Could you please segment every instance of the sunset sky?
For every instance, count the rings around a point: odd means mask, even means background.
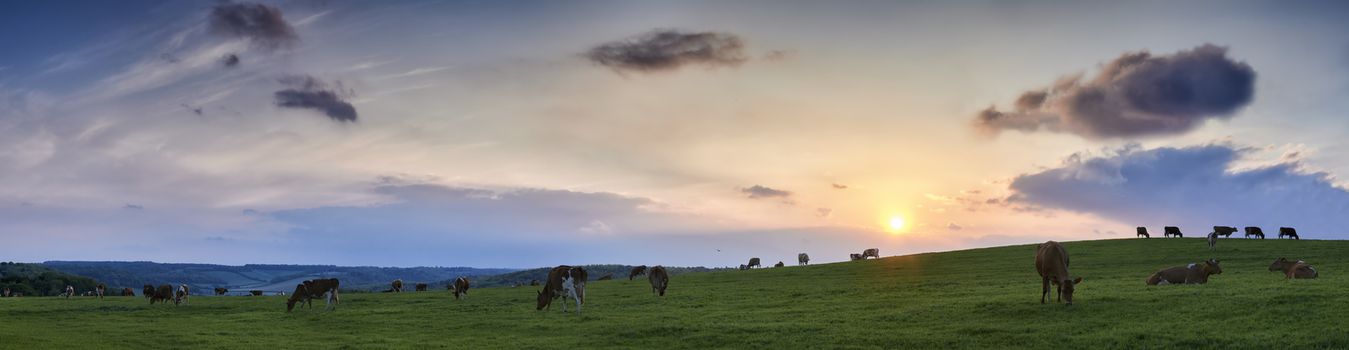
[[[595,263],[734,266],[754,255],[772,263],[805,251],[822,263],[874,246],[886,255],[1045,241],[1133,237],[1134,226],[1180,226],[1188,235],[1201,236],[1212,226],[1295,226],[1306,239],[1349,239],[1349,42],[1349,6],[1342,2],[1159,1],[1127,4],[1071,2],[599,1],[33,1],[8,3],[0,14],[0,168],[0,260],[148,260],[164,262],[513,267]]]

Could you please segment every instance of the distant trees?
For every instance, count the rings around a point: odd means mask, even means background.
[[[0,262],[0,289],[8,288],[15,293],[21,293],[26,296],[51,296],[61,294],[67,285],[74,286],[76,290],[81,292],[95,289],[97,283],[94,279],[60,272],[38,264],[32,264],[8,262]]]

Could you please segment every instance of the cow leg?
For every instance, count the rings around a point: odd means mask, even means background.
[[[1043,304],[1045,303],[1045,299],[1048,293],[1049,289],[1049,278],[1047,277],[1042,276],[1042,294],[1041,303]]]
[[[578,315],[580,314],[582,309],[581,300],[577,295],[575,289],[572,289],[567,292],[571,294],[571,295],[573,299],[576,303],[576,308]]]
[[[1059,284],[1055,284],[1056,300],[1056,302],[1062,302],[1062,283],[1057,283]]]
[[[332,290],[328,300],[331,304],[325,309],[334,309],[337,304],[339,300],[338,291],[336,288],[332,289]]]

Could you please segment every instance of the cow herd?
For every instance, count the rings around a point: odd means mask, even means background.
[[[1060,303],[1066,300],[1066,305],[1072,305],[1075,286],[1082,281],[1082,277],[1073,277],[1069,272],[1069,254],[1062,244],[1054,241],[1049,241],[1038,245],[1035,257],[1035,267],[1042,280],[1041,304],[1045,304],[1050,285],[1056,286],[1055,296]],[[1219,259],[1209,259],[1204,261],[1166,268],[1156,271],[1145,280],[1145,284],[1149,286],[1172,284],[1206,284],[1211,276],[1223,273]],[[1282,272],[1286,279],[1310,279],[1319,277],[1317,270],[1302,260],[1289,260],[1281,256],[1268,267],[1269,272]],[[1218,236],[1229,236],[1237,230],[1233,227],[1215,226],[1213,232],[1209,233],[1206,240],[1210,249],[1214,247]],[[1294,239],[1299,239],[1294,229],[1285,227],[1280,229],[1280,238],[1287,237]],[[1175,227],[1164,227],[1164,235],[1181,237],[1179,229]],[[1249,236],[1253,231],[1262,239],[1263,235],[1258,227],[1246,227]],[[1145,227],[1138,227],[1139,236],[1148,237]]]
[[[1233,226],[1213,226],[1212,230],[1207,236],[1215,238],[1221,236],[1229,239],[1232,234],[1237,233],[1237,228]],[[1265,235],[1260,227],[1252,226],[1248,226],[1243,229],[1244,234],[1244,238],[1250,238],[1265,239]],[[1281,239],[1288,238],[1297,240],[1301,238],[1293,227],[1280,227],[1278,233],[1277,237]],[[1183,238],[1184,236],[1179,227],[1173,226],[1165,226],[1163,229],[1164,237],[1168,237]],[[1136,237],[1147,238],[1151,237],[1146,227],[1136,227]]]
[[[849,260],[852,261],[864,260],[868,258],[880,258],[879,252],[879,248],[870,248],[865,250],[861,253],[853,253],[849,254]],[[760,258],[756,257],[749,258],[748,264],[742,264],[738,266],[737,270],[749,270],[758,267],[762,267]],[[806,253],[799,253],[797,257],[798,266],[808,265],[810,261],[810,256]],[[773,265],[773,267],[784,267],[787,265],[782,260]],[[645,268],[645,266],[641,266],[641,268]]]

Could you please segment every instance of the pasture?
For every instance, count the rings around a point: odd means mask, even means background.
[[[272,348],[860,348],[1349,348],[1345,317],[1349,312],[1349,241],[1222,239],[1212,253],[1201,238],[1169,239],[1154,238],[1067,242],[1072,274],[1083,277],[1072,306],[1039,303],[1040,280],[1033,266],[1034,244],[794,267],[687,274],[672,277],[666,297],[654,297],[645,278],[589,282],[583,315],[562,314],[557,301],[547,312],[534,311],[535,287],[473,289],[465,300],[456,301],[444,288],[420,293],[374,294],[344,293],[336,312],[321,313],[322,303],[286,314],[284,297],[192,297],[188,306],[150,305],[142,298],[0,298],[0,348]],[[1224,271],[1205,285],[1144,286],[1144,280],[1157,269],[1200,261],[1210,257],[1218,258]],[[1287,280],[1266,267],[1279,256],[1309,261],[1322,273],[1318,280]],[[795,257],[763,257],[774,262]]]

